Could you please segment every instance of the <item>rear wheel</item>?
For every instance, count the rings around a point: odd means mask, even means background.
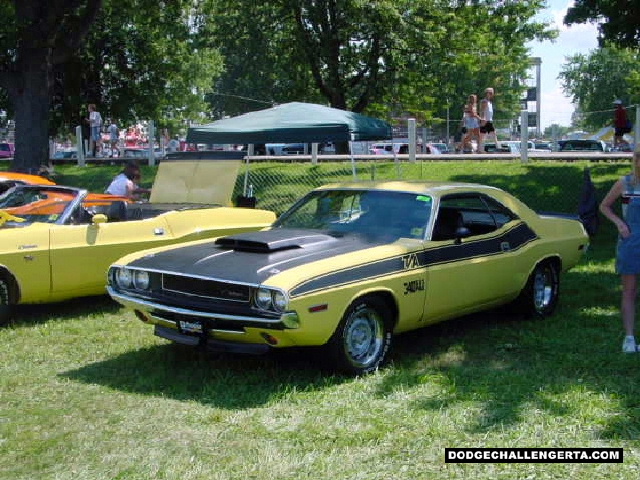
[[[552,314],[557,304],[559,295],[559,270],[556,262],[545,260],[536,265],[519,297],[516,302],[519,310],[526,315],[530,316],[533,315],[541,317],[545,317]]]
[[[366,296],[354,302],[347,311],[326,347],[328,351],[328,359],[334,368],[345,373],[356,375],[369,373],[379,368],[386,361],[392,342],[392,316],[388,307],[380,298],[373,296]]]

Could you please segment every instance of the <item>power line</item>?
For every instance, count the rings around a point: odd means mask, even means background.
[[[219,92],[212,92],[213,95],[217,95],[221,96],[230,97],[236,98],[248,101],[252,101],[258,103],[267,104],[265,105],[275,106],[276,102],[272,101],[270,102],[256,99],[239,95],[231,94],[227,94]]]

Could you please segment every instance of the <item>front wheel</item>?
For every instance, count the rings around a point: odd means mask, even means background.
[[[9,285],[6,279],[0,276],[0,327],[8,324],[10,320],[11,312],[10,296]]]
[[[541,317],[545,317],[552,314],[558,302],[560,281],[557,263],[547,260],[536,265],[517,301],[518,306],[520,311],[526,315],[535,315]]]
[[[335,332],[327,345],[328,359],[337,370],[354,375],[366,374],[376,370],[386,361],[392,342],[392,316],[388,307],[381,299],[374,296],[368,296],[357,300],[349,307]]]

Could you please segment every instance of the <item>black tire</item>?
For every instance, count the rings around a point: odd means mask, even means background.
[[[392,343],[392,315],[387,305],[380,298],[373,296],[365,296],[355,301],[347,310],[333,335],[326,346],[328,360],[334,369],[352,375],[358,375],[370,373],[381,367],[387,359]]]
[[[0,326],[4,326],[8,324],[10,320],[11,316],[10,292],[9,285],[6,279],[0,276]]]
[[[526,316],[546,317],[552,314],[556,307],[558,301],[560,284],[559,271],[557,263],[549,260],[545,260],[537,264],[530,276],[524,288],[516,301],[517,309]]]

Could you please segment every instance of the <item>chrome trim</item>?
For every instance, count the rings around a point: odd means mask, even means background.
[[[162,288],[166,291],[196,298],[214,299],[242,303],[253,304],[254,300],[253,296],[258,289],[263,288],[273,291],[278,291],[284,295],[287,300],[287,306],[291,301],[290,292],[281,288],[262,284],[263,283],[252,283],[237,281],[230,282],[228,279],[198,275],[185,274],[181,272],[177,272],[168,270],[162,270],[150,268],[144,268],[127,265],[121,265],[115,263],[111,265],[110,269],[125,268],[132,270],[145,271],[151,274],[152,273],[161,275]],[[223,297],[203,296],[180,290],[169,289],[164,287],[164,275],[172,275],[183,278],[191,278],[205,281],[218,282],[223,284],[244,286],[254,289],[248,300],[237,300]],[[261,311],[269,313],[281,314],[287,312],[280,312],[274,309],[270,310],[266,309],[261,309],[256,306]]]
[[[259,288],[262,284],[237,281],[230,282],[228,279],[200,275],[184,274],[183,272],[179,272],[167,270],[162,270],[150,268],[144,268],[128,265],[122,265],[114,263],[110,266],[113,268],[115,267],[126,268],[133,270],[143,270],[152,273],[167,275],[173,275],[185,278],[193,278],[201,280],[212,281],[216,282],[246,286],[255,288]],[[276,287],[264,287],[266,288],[279,289]]]
[[[245,331],[232,330],[215,328],[210,328],[206,331],[217,333],[233,334],[240,335],[246,335]],[[157,320],[165,324],[170,324],[178,328],[178,322],[153,314],[148,314],[152,319]]]
[[[111,286],[107,286],[107,290],[110,296],[124,306],[131,309],[143,311],[151,315],[151,310],[158,310],[183,315],[206,318],[214,318],[233,321],[259,323],[267,325],[276,325],[281,324],[281,318],[273,319],[267,319],[259,317],[219,314],[211,312],[204,312],[188,309],[176,307],[172,307],[128,296],[115,291]],[[165,321],[164,319],[159,319]]]

